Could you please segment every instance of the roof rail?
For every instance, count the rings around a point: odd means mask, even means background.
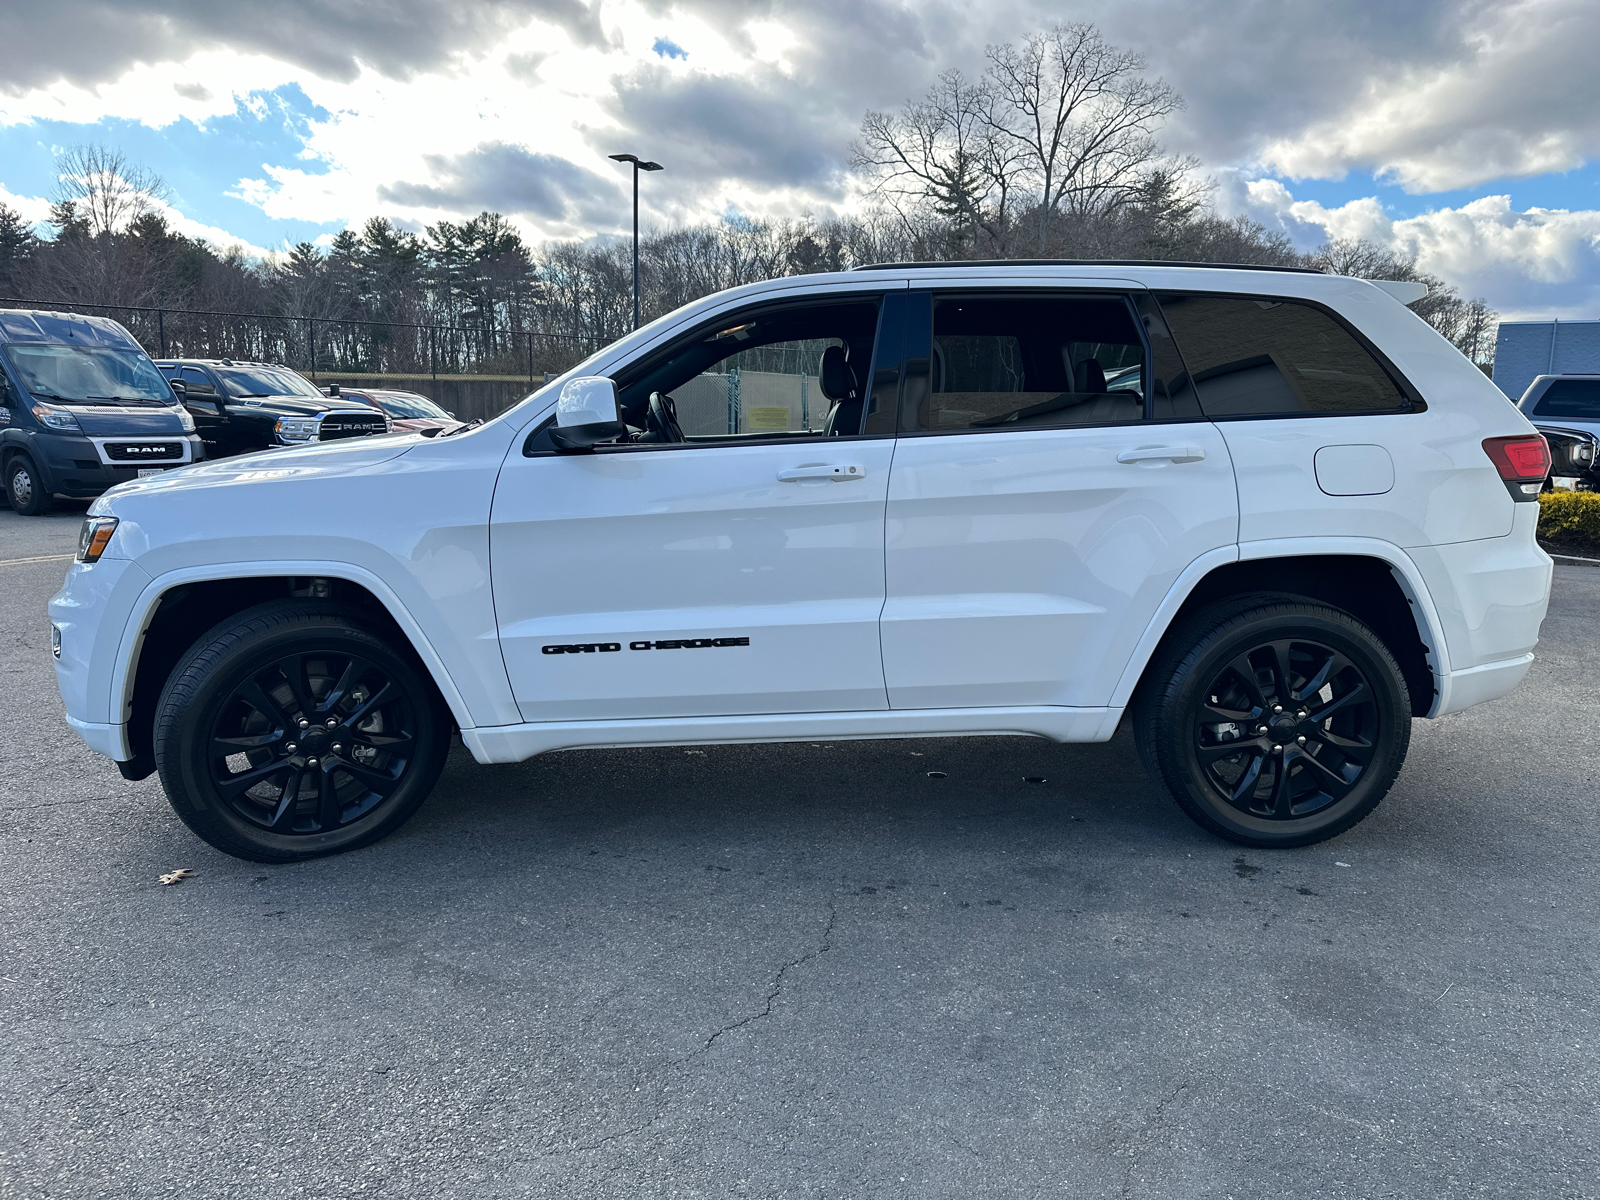
[[[1324,274],[1318,267],[1196,262],[1167,260],[1099,260],[1077,259],[988,259],[896,262],[862,264],[850,270],[887,270],[894,269],[1028,266],[1170,267]]]

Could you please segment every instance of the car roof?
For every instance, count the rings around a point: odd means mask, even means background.
[[[906,261],[864,264],[851,269],[857,271],[923,269],[1077,267],[1149,267],[1215,270],[1236,270],[1282,272],[1320,275],[1326,273],[1315,267],[1256,264],[1209,263],[1172,260],[1043,259],[990,259],[975,260]]]
[[[181,365],[200,365],[222,367],[267,367],[286,370],[296,370],[282,364],[248,360],[240,360],[205,358],[162,358],[155,360],[158,365],[168,366]]]
[[[109,318],[57,311],[0,309],[0,342],[19,344],[89,345],[120,349],[131,349],[143,352],[143,348],[121,324]]]

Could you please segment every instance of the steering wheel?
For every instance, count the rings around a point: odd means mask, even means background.
[[[676,415],[675,404],[671,396],[658,392],[652,392],[649,399],[647,417],[647,432],[639,439],[643,441],[663,443],[680,443],[686,441]]]

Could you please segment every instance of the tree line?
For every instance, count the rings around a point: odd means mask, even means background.
[[[1068,24],[1037,34],[1019,46],[991,46],[980,78],[949,71],[896,113],[868,112],[851,151],[851,166],[870,201],[860,215],[814,220],[729,219],[645,233],[640,242],[641,307],[646,321],[714,291],[779,276],[846,269],[872,262],[1036,258],[1133,259],[1316,267],[1341,274],[1422,282],[1429,293],[1412,307],[1478,364],[1492,360],[1496,315],[1481,298],[1469,300],[1406,257],[1366,241],[1332,241],[1306,255],[1286,237],[1246,218],[1218,216],[1193,162],[1167,155],[1158,138],[1162,123],[1184,103],[1137,55],[1113,46],[1088,24]],[[631,248],[624,238],[528,243],[503,215],[492,212],[412,229],[380,214],[340,231],[325,247],[304,242],[261,260],[175,232],[167,219],[163,181],[113,149],[88,145],[63,152],[47,232],[41,237],[14,211],[0,203],[0,295],[64,305],[104,305],[267,315],[288,331],[249,340],[241,322],[185,325],[191,341],[236,340],[239,354],[322,355],[324,366],[358,370],[415,370],[424,364],[480,372],[560,369],[628,330],[632,317]],[[174,352],[224,353],[216,346]]]

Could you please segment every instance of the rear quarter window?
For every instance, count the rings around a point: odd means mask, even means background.
[[[1600,419],[1600,380],[1563,379],[1552,382],[1537,400],[1533,415],[1543,417],[1571,418],[1595,420]]]
[[[1162,293],[1158,298],[1168,325],[1187,365],[1207,417],[1265,417],[1407,411],[1414,407],[1388,370],[1358,338],[1334,316],[1316,305],[1281,298]]]

